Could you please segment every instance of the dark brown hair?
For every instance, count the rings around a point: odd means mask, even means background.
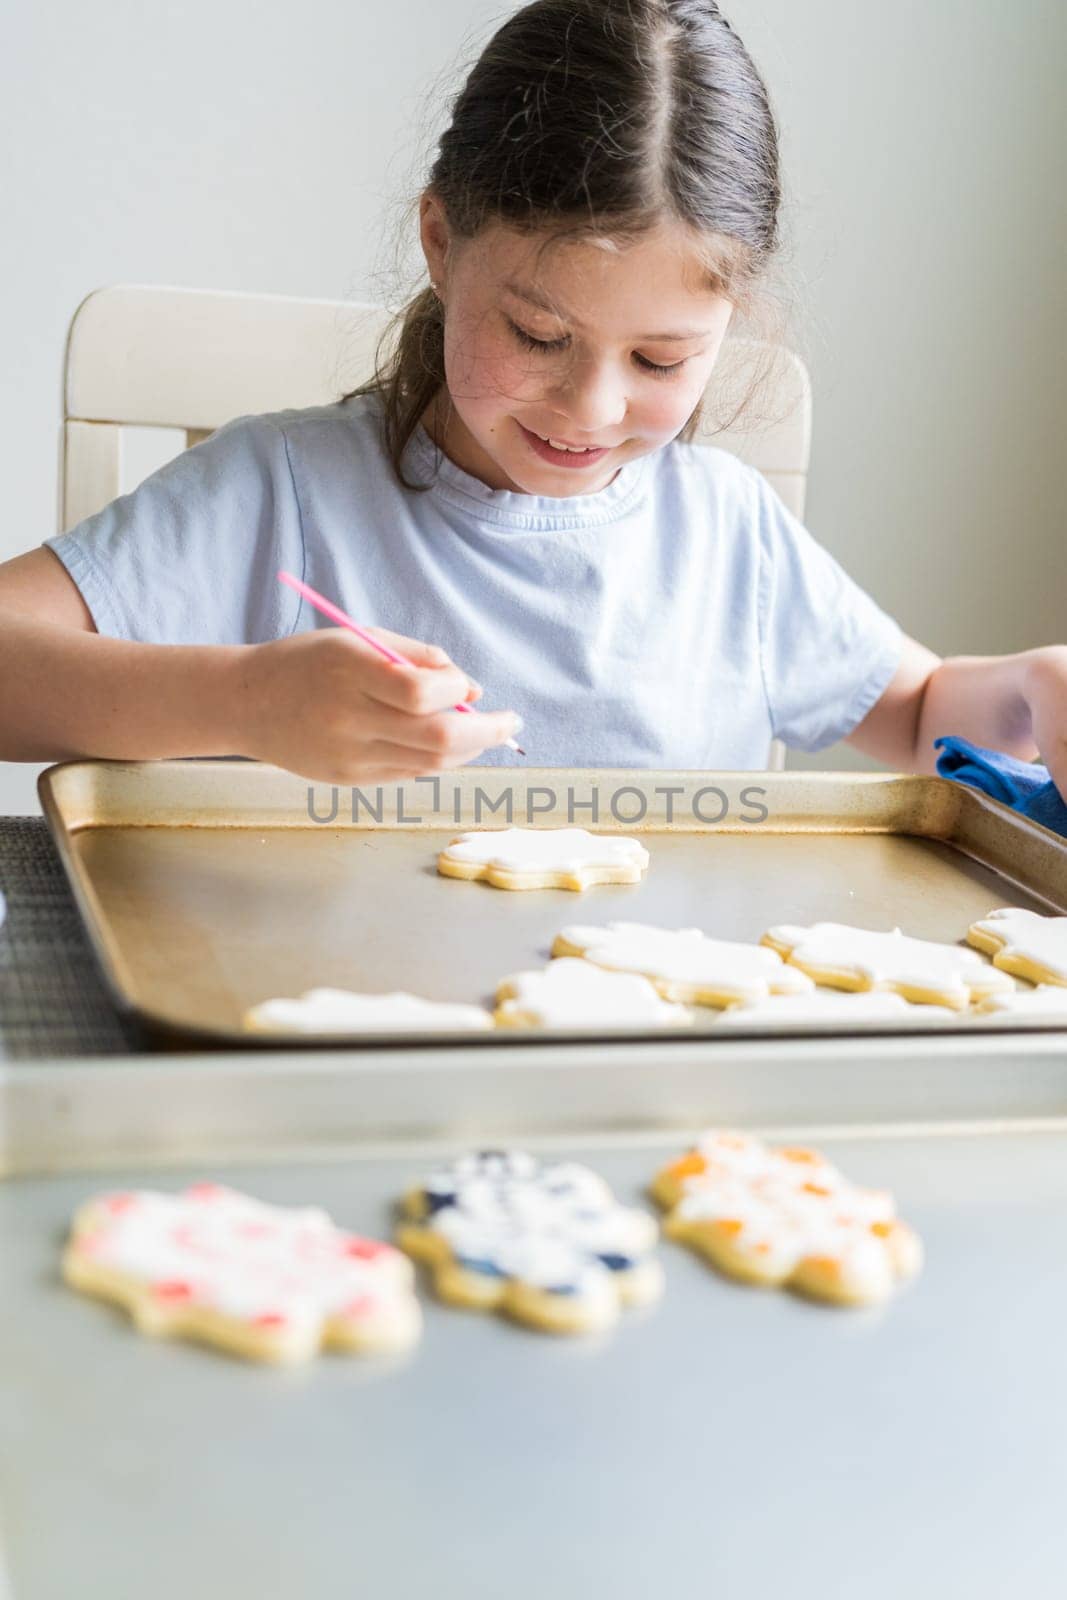
[[[624,247],[665,220],[689,227],[709,285],[743,311],[753,308],[754,290],[779,242],[778,133],[762,77],[714,0],[535,0],[504,22],[483,50],[454,101],[450,126],[442,133],[427,185],[439,199],[453,237],[469,241],[494,222],[545,238],[545,248],[566,239],[608,239]],[[443,309],[432,289],[425,286],[397,313],[378,345],[373,378],[343,397],[380,392],[387,448],[399,481],[411,490],[430,487],[405,480],[400,459],[425,410],[445,383]],[[699,406],[679,436],[688,441],[703,423]]]

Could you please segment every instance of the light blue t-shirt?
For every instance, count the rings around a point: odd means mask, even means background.
[[[138,641],[181,644],[256,643],[333,625],[274,576],[288,568],[355,618],[441,647],[485,688],[481,707],[519,712],[528,764],[540,766],[748,770],[764,767],[772,736],[804,751],[817,751],[848,735],[880,697],[900,661],[902,631],[795,519],[760,473],[719,448],[674,442],[625,465],[600,492],[557,498],[491,489],[444,457],[421,426],[404,453],[407,478],[434,485],[422,494],[399,485],[384,449],[379,399],[373,394],[330,405],[236,419],[66,534],[46,540],[80,588],[100,634]],[[484,752],[479,765],[514,764],[521,759],[502,747]]]

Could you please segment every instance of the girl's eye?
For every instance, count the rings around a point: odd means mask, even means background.
[[[661,365],[653,363],[638,353],[635,358],[641,365],[653,375],[659,377],[668,377],[680,371],[685,364],[685,359],[669,365]]]
[[[562,350],[567,344],[566,338],[548,341],[535,338],[509,319],[507,321],[513,334],[526,348],[552,352]],[[652,375],[658,377],[669,377],[680,370],[685,364],[685,359],[669,365],[660,365],[652,362],[640,354],[636,354],[635,358],[642,367]]]
[[[550,351],[556,351],[564,348],[567,342],[565,338],[549,341],[538,339],[532,336],[509,319],[507,319],[509,327],[518,340],[528,348]]]

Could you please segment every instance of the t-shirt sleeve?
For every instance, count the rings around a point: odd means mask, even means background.
[[[280,568],[303,577],[304,556],[301,520],[283,429],[270,419],[254,416],[236,419],[156,471],[139,486],[61,535],[42,541],[60,559],[79,588],[101,635],[143,642],[181,644],[254,644],[289,635],[296,625],[300,598],[275,577]]]
[[[790,747],[815,753],[848,736],[880,698],[901,662],[903,630],[844,570],[801,524],[762,475],[756,472],[760,539],[760,637],[765,689],[774,736]]]

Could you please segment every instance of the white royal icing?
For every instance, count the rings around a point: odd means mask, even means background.
[[[631,922],[613,922],[601,927],[570,924],[561,930],[561,937],[580,950],[583,959],[604,968],[641,974],[652,980],[682,984],[743,999],[759,999],[772,992],[799,994],[814,989],[813,981],[797,968],[787,965],[777,952],[765,946],[714,939],[697,928],[672,930]]]
[[[717,1017],[717,1026],[749,1026],[758,1021],[781,1024],[828,1021],[845,1026],[854,1021],[930,1020],[958,1020],[958,1013],[948,1008],[931,1005],[916,1006],[897,993],[879,990],[848,992],[814,990],[804,995],[774,995],[754,1003],[732,1006]]]
[[[579,958],[556,958],[544,969],[516,973],[500,982],[514,992],[500,1002],[499,1011],[506,1018],[518,1013],[531,1016],[541,1026],[563,1026],[574,1024],[617,1026],[639,1023],[673,1026],[691,1024],[694,1018],[688,1008],[662,1000],[651,983],[641,975],[608,971]]]
[[[595,835],[582,828],[543,829],[510,828],[505,830],[471,831],[458,836],[441,854],[446,857],[467,864],[491,865],[506,870],[529,873],[578,871],[592,867],[647,866],[649,854],[636,838],[616,835]]]
[[[378,1030],[382,1029],[413,1030],[485,1029],[494,1027],[492,1016],[480,1007],[458,1003],[429,1001],[407,993],[365,994],[330,988],[316,988],[305,992],[299,999],[276,998],[261,1002],[245,1013],[245,1027],[310,1032]]]
[[[615,1272],[638,1264],[650,1255],[657,1231],[646,1213],[618,1205],[603,1179],[586,1167],[568,1162],[544,1165],[525,1152],[507,1151],[472,1155],[431,1174],[422,1190],[431,1209],[423,1225],[445,1237],[460,1265],[474,1271],[487,1262],[497,1274],[542,1289],[589,1295],[601,1294]],[[602,1257],[615,1258],[617,1265],[607,1265]]]
[[[1027,1015],[1042,1015],[1067,1020],[1067,988],[1062,985],[1043,984],[1031,989],[1021,989],[1003,994],[991,995],[974,1008],[978,1014],[1005,1013]]]
[[[733,1130],[712,1130],[702,1133],[691,1148],[691,1153],[698,1155],[704,1163],[706,1173],[736,1176],[749,1182],[761,1182],[772,1176],[782,1184],[797,1186],[814,1183],[825,1189],[835,1189],[847,1181],[821,1153],[807,1148],[790,1146],[770,1147],[756,1137]],[[692,1181],[700,1183],[703,1174],[693,1174]]]
[[[1046,916],[1020,908],[1002,908],[991,911],[987,917],[973,925],[993,937],[1004,942],[1002,951],[997,953],[1020,958],[1038,967],[1062,984],[1067,985],[1067,917]]]
[[[887,933],[826,922],[807,927],[784,925],[772,927],[767,934],[775,943],[789,949],[791,962],[814,971],[844,971],[876,985],[893,984],[939,992],[966,1003],[971,991],[985,993],[1012,988],[1011,979],[973,949],[909,937],[897,929]]]
[[[142,1191],[105,1195],[96,1200],[92,1231],[77,1233],[75,1247],[94,1262],[123,1274],[156,1291],[166,1303],[194,1303],[244,1322],[281,1317],[288,1329],[314,1329],[335,1315],[367,1322],[410,1298],[409,1274],[398,1251],[391,1246],[340,1231],[321,1208],[277,1208],[222,1186],[204,1183],[179,1194]]]

